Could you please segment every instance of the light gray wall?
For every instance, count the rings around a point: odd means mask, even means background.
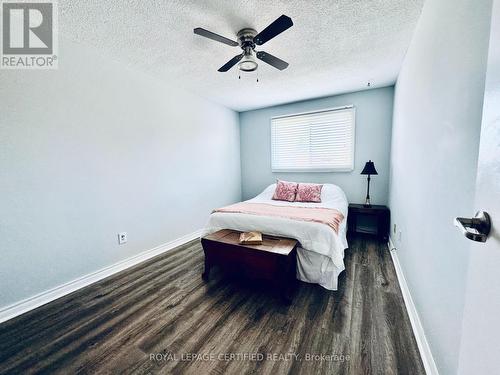
[[[87,274],[202,228],[213,208],[240,200],[241,194],[238,114],[232,111],[183,91],[178,85],[161,85],[148,76],[132,70],[80,45],[62,39],[58,71],[0,71],[0,254],[0,308]],[[118,247],[116,234],[127,230],[129,243]]]
[[[453,217],[473,215],[473,204],[487,53],[491,1],[457,0],[426,0],[422,13],[397,82],[395,94],[391,160],[390,203],[393,223],[401,230],[401,240],[398,234],[392,234],[409,287],[437,365],[441,374],[455,374],[457,370],[469,245],[453,224]]]
[[[242,189],[243,198],[248,199],[256,195],[278,178],[292,181],[333,183],[338,185],[345,191],[349,201],[363,203],[366,195],[366,176],[361,176],[360,173],[366,161],[373,160],[379,175],[372,177],[370,192],[373,204],[386,204],[388,199],[389,158],[394,90],[392,87],[381,88],[276,106],[240,113],[241,151]],[[341,106],[351,104],[356,107],[355,169],[351,172],[319,173],[273,173],[271,169],[270,117]]]

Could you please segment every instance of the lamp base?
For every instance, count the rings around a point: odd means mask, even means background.
[[[368,208],[371,207],[370,198],[370,174],[368,174],[367,181],[367,192],[365,201],[364,206],[364,207]]]
[[[364,204],[363,205],[363,206],[368,208],[371,207],[370,198],[367,197]]]

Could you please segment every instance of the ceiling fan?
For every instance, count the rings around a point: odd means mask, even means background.
[[[293,25],[291,18],[283,14],[258,34],[256,30],[250,28],[244,28],[237,33],[238,42],[232,40],[202,28],[195,28],[193,33],[235,47],[239,46],[244,52],[234,57],[217,70],[220,72],[226,72],[237,64],[240,70],[246,72],[251,72],[256,70],[258,66],[255,57],[280,70],[284,70],[288,67],[288,63],[264,51],[255,51],[256,46],[260,46],[289,28]]]

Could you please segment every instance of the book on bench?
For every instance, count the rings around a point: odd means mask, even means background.
[[[257,245],[262,244],[262,235],[260,232],[252,231],[250,232],[244,232],[240,234],[239,243],[245,245]]]

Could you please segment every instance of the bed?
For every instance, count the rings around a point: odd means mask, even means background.
[[[258,231],[272,235],[293,238],[300,242],[300,246],[297,250],[297,264],[296,275],[299,280],[310,283],[316,283],[329,290],[337,290],[338,284],[338,277],[344,269],[344,251],[347,247],[346,228],[348,204],[345,194],[338,186],[331,184],[324,184],[321,193],[321,203],[288,202],[271,200],[277,184],[272,184],[256,197],[244,202],[253,203],[261,203],[276,206],[283,206],[329,208],[338,210],[344,217],[338,228],[338,233],[327,225],[318,222],[297,220],[281,217],[231,212],[215,212],[211,214],[202,235],[204,236],[222,229],[231,229],[241,231]]]

